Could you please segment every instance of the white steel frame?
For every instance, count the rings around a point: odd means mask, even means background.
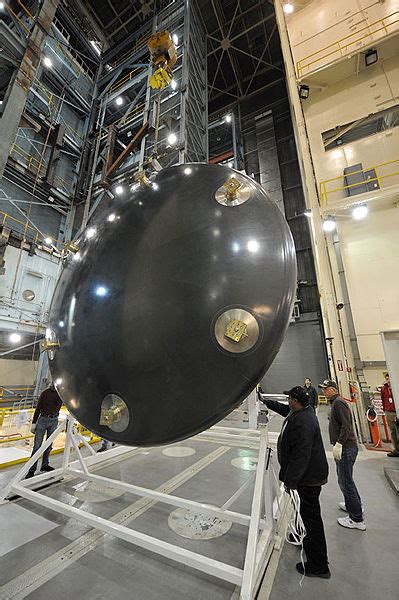
[[[40,474],[29,479],[24,479],[29,469],[41,456],[45,450],[65,428],[65,421],[61,424],[0,493],[0,503],[5,503],[10,496],[18,495],[40,505],[140,547],[241,587],[240,600],[253,600],[260,584],[275,543],[280,521],[286,511],[286,498],[282,501],[282,492],[269,460],[268,437],[267,427],[263,431],[222,427],[214,427],[198,436],[217,443],[240,442],[241,446],[257,447],[259,451],[250,516],[228,509],[252,482],[254,478],[249,478],[224,505],[220,508],[90,473],[88,467],[109,458],[128,454],[134,448],[118,447],[98,455],[80,433],[76,430],[74,417],[68,415],[66,422],[67,433],[62,466],[49,473]],[[243,569],[202,555],[84,511],[42,494],[34,488],[50,480],[59,479],[65,476],[70,476],[111,486],[124,492],[147,498],[173,506],[194,510],[223,518],[248,527],[247,543]],[[82,443],[87,448],[91,456],[84,458],[79,448]],[[70,463],[72,449],[76,451],[77,461]],[[269,496],[266,492],[267,487],[271,488]]]

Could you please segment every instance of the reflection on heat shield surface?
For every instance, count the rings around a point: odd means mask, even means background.
[[[60,343],[49,354],[51,373],[64,402],[77,419],[89,429],[112,441],[133,445],[152,445],[168,443],[189,437],[215,424],[243,401],[270,366],[282,342],[289,320],[296,288],[296,269],[294,245],[286,221],[278,208],[252,179],[240,173],[219,165],[194,164],[174,166],[157,175],[156,185],[135,190],[127,197],[118,197],[95,222],[91,223],[79,243],[79,252],[68,257],[52,301],[49,336]]]

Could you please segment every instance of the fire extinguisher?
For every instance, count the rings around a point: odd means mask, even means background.
[[[380,434],[378,422],[378,416],[375,410],[374,406],[370,406],[367,411],[366,415],[369,425],[372,442],[374,447],[378,448],[382,447]]]

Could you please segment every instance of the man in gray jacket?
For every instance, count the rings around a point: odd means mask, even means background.
[[[318,387],[323,389],[325,395],[331,404],[331,411],[329,421],[329,432],[330,442],[333,446],[333,456],[335,460],[338,478],[338,483],[344,497],[344,502],[339,502],[339,509],[348,512],[348,517],[338,518],[338,522],[341,526],[353,529],[365,530],[366,528],[363,517],[362,502],[353,478],[353,468],[358,452],[358,446],[354,428],[353,419],[349,403],[339,395],[338,386],[334,381],[326,380]]]

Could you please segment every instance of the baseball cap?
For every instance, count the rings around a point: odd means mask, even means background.
[[[295,386],[288,391],[284,391],[283,393],[297,400],[302,404],[305,405],[309,403],[309,396],[302,386]]]
[[[337,384],[335,381],[326,379],[320,384],[319,385],[320,388],[325,389],[331,387],[337,390],[339,389]]]

